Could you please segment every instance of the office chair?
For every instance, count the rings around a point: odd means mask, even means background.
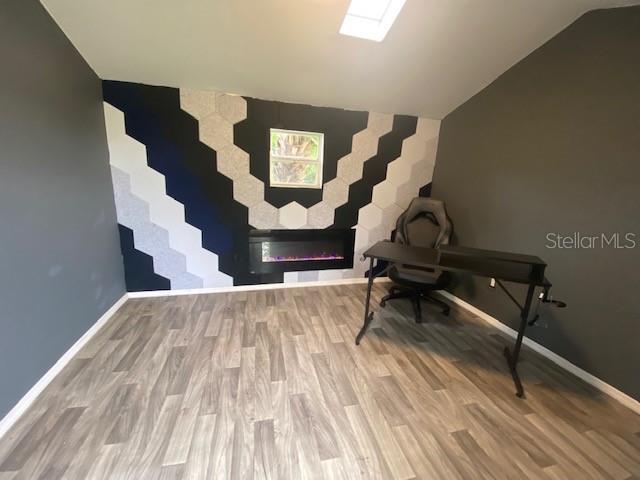
[[[445,206],[443,201],[431,198],[418,197],[413,199],[405,212],[401,214],[397,221],[395,234],[392,241],[409,245],[433,248],[449,244],[453,229],[452,224],[446,213]],[[392,264],[389,269],[389,277],[395,284],[390,288],[389,294],[382,298],[379,306],[384,307],[387,301],[399,298],[409,298],[412,303],[417,324],[422,322],[421,300],[428,301],[442,307],[443,314],[448,315],[450,308],[446,303],[430,296],[431,292],[445,288],[450,280],[450,273],[437,270],[411,267],[401,264]]]

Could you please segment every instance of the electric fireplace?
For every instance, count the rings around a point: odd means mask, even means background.
[[[253,274],[293,271],[353,268],[355,230],[349,229],[302,229],[300,230],[251,230],[249,237],[249,271]]]

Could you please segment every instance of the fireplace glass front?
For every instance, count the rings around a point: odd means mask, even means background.
[[[303,230],[253,230],[250,234],[250,273],[266,273],[292,271],[352,268],[355,231],[350,229],[338,229],[318,230],[307,229]]]

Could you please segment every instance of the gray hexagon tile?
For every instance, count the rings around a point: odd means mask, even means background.
[[[262,202],[252,206],[249,210],[248,221],[251,226],[257,229],[271,229],[279,227],[279,212],[277,208],[263,200]]]
[[[371,131],[372,133],[378,137],[382,136],[391,131],[393,126],[393,120],[394,116],[389,114],[383,114],[379,113],[371,112],[368,117],[367,129]]]
[[[341,178],[334,178],[334,179],[324,184],[323,189],[323,203],[325,203],[331,207],[335,208],[346,203],[348,199],[349,188],[346,182]]]
[[[227,121],[225,119],[214,113],[200,120],[199,123],[200,141],[211,147],[216,151],[222,149],[226,146],[233,144],[233,126]]]
[[[321,202],[309,208],[307,212],[307,225],[312,228],[327,228],[333,224],[334,220],[335,209],[324,202]]]
[[[378,142],[379,138],[371,131],[366,129],[357,133],[353,136],[352,147],[352,155],[364,162],[365,161],[377,154]]]
[[[246,118],[247,114],[247,107],[246,100],[242,97],[238,95],[222,94],[216,94],[216,110],[218,114],[232,124],[238,123]]]
[[[233,198],[247,207],[252,207],[264,201],[264,186],[263,182],[249,174],[245,174],[239,178],[235,179],[233,183]]]
[[[307,210],[297,202],[292,202],[279,209],[279,223],[285,227],[285,228],[292,229],[300,228],[306,225],[307,221]]]
[[[116,206],[118,222],[132,230],[134,237],[134,245],[136,249],[151,256],[153,260],[154,271],[170,280],[171,288],[198,288],[203,286],[203,280],[187,271],[185,255],[172,249],[169,242],[169,233],[163,228],[155,224],[150,220],[149,207],[148,203],[131,192],[130,176],[116,167],[111,165],[111,171],[114,190],[114,198]]]
[[[359,209],[358,221],[358,225],[363,227],[369,230],[376,227],[380,225],[382,221],[382,210],[376,205],[371,203]]]
[[[180,104],[181,108],[195,118],[199,120],[215,112],[216,108],[215,98],[216,96],[215,92],[207,91],[200,91],[185,89],[180,89]]]
[[[217,170],[224,175],[233,180],[239,179],[249,174],[250,170],[250,164],[249,155],[243,150],[233,145],[227,145],[224,148],[217,150]]]
[[[363,156],[354,155],[353,153],[341,158],[338,163],[337,170],[337,178],[339,178],[349,185],[357,181],[362,178],[364,161]]]

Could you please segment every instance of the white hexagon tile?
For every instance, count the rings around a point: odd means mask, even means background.
[[[417,135],[413,135],[403,141],[401,158],[404,158],[407,163],[414,164],[418,162],[425,157],[427,150],[426,141]]]
[[[373,242],[370,241],[370,231],[360,225],[356,225],[356,233],[354,246],[354,250],[355,258],[360,258],[362,254]]]
[[[398,186],[405,183],[409,181],[411,177],[411,169],[412,165],[407,161],[399,161],[401,157],[400,158],[390,163],[387,168],[387,172],[386,181],[393,183]]]
[[[414,185],[419,186],[423,185],[431,181],[433,172],[433,165],[425,158],[424,160],[413,165],[412,170],[412,181]]]
[[[409,180],[408,182],[399,186],[396,192],[396,197],[395,202],[403,211],[407,208],[411,200],[418,195],[419,189],[420,187],[415,185],[413,181]]]
[[[292,202],[279,209],[279,221],[282,226],[289,229],[293,229],[300,228],[306,225],[307,221],[307,209],[296,202]]]
[[[390,232],[395,228],[398,217],[403,213],[404,209],[400,208],[397,204],[393,203],[387,207],[383,211],[383,220],[382,225]]]
[[[354,251],[361,251],[365,249],[370,246],[368,230],[361,227],[360,228],[356,227],[356,232],[354,246]]]
[[[371,203],[359,209],[358,221],[358,225],[368,229],[374,228],[380,224],[382,220],[382,210],[376,204]]]
[[[296,283],[299,281],[299,277],[298,273],[300,273],[296,271],[294,272],[284,272],[283,277],[283,283]]]
[[[397,185],[390,181],[386,180],[380,183],[373,188],[372,202],[378,206],[383,209],[393,204],[395,197],[395,193],[397,189]]]
[[[417,128],[417,132],[421,138],[426,140],[438,137],[441,121],[420,117],[422,118],[418,118]]]
[[[370,230],[369,231],[369,243],[370,245],[383,240],[389,240],[391,231],[386,225],[380,225]]]

